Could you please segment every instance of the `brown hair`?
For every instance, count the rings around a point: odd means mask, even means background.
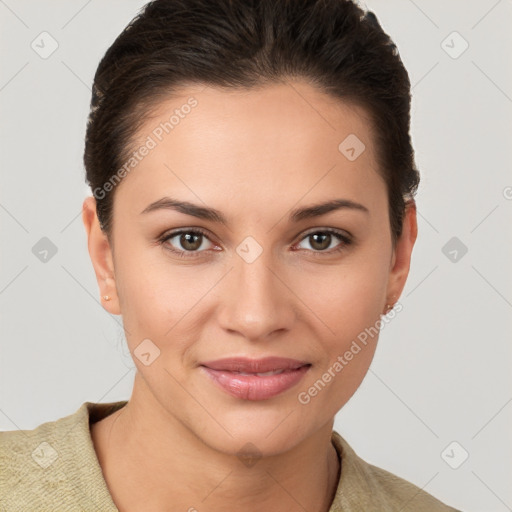
[[[371,117],[380,174],[386,183],[393,246],[401,233],[406,203],[413,200],[420,178],[415,165],[410,135],[410,81],[395,45],[383,30],[372,12],[365,12],[352,0],[193,0],[154,0],[145,5],[110,46],[99,64],[94,79],[90,113],[86,132],[84,158],[86,180],[96,198],[98,219],[104,232],[111,238],[114,187],[107,186],[129,157],[134,136],[153,107],[180,87],[189,84],[202,84],[218,87],[250,89],[296,77],[307,81],[332,97],[364,107]]]

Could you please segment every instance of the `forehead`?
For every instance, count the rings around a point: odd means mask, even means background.
[[[294,82],[278,83],[247,89],[217,88],[200,85],[191,86],[174,91],[172,97],[156,102],[142,127],[136,134],[139,140],[151,133],[160,140],[160,135],[180,136],[179,127],[187,126],[187,133],[183,135],[199,135],[207,142],[210,138],[218,142],[224,139],[244,142],[244,146],[252,143],[264,142],[295,143],[297,151],[300,147],[300,143],[307,143],[306,149],[322,140],[336,150],[338,138],[350,133],[359,134],[361,138],[367,138],[372,128],[368,111],[362,107],[346,100],[338,99],[324,93],[305,82]],[[158,130],[160,123],[169,124],[163,134]]]
[[[369,116],[365,109],[330,97],[303,82],[291,82],[244,90],[222,89],[197,85],[181,89],[170,97],[159,102],[138,131],[132,148],[137,152],[144,146],[150,147],[129,171],[119,186],[118,194],[140,208],[166,194],[196,201],[198,199],[224,210],[219,203],[229,198],[236,202],[242,195],[249,202],[252,196],[261,207],[280,200],[295,203],[308,193],[306,202],[325,195],[334,188],[353,200],[367,197],[370,204],[382,190],[383,183],[377,172]],[[261,197],[264,192],[266,201]]]

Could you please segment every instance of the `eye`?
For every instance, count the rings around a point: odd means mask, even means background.
[[[207,242],[205,245],[205,241],[208,241],[214,246],[207,236],[206,232],[196,228],[197,229],[183,229],[165,234],[158,240],[164,247],[172,252],[176,253],[180,256],[187,257],[195,257],[196,253],[200,253],[209,248]]]
[[[352,243],[351,237],[337,230],[327,228],[321,230],[313,231],[305,235],[301,242],[308,242],[314,253],[326,253],[331,254],[343,250],[344,248]],[[328,250],[333,248],[331,247],[335,247],[334,250]],[[336,241],[338,241],[338,245],[336,247]]]
[[[157,241],[168,250],[176,254],[181,257],[195,257],[199,256],[210,248],[214,250],[221,250],[219,247],[212,243],[205,231],[197,228],[191,229],[182,229],[169,233],[163,234]],[[316,256],[320,256],[332,254],[343,250],[352,243],[352,237],[342,232],[331,228],[327,228],[309,232],[303,237],[300,243],[309,242],[310,249],[303,247],[299,249],[305,249],[311,252]]]

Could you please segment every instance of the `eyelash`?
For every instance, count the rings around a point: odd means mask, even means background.
[[[170,239],[182,234],[198,234],[203,236],[211,242],[206,232],[198,227],[193,229],[182,229],[169,233],[165,233],[160,237],[158,239],[158,243],[167,249],[180,257],[187,258],[192,258],[199,257],[204,251],[180,251],[165,243]],[[345,250],[347,246],[351,245],[353,242],[352,238],[337,230],[330,228],[323,229],[318,229],[305,234],[304,237],[299,240],[298,244],[310,236],[316,234],[332,234],[342,243],[337,247],[328,251],[308,251],[313,253],[315,257],[318,256],[331,255]]]

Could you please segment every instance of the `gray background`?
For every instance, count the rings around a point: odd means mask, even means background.
[[[466,511],[512,511],[512,388],[511,384],[512,214],[511,134],[512,130],[511,1],[374,0],[366,2],[397,44],[413,84],[412,135],[422,179],[417,198],[419,233],[408,283],[400,300],[404,308],[382,331],[376,355],[365,382],[337,416],[335,427],[365,460],[408,479],[444,501]],[[135,367],[126,347],[120,317],[109,315],[101,306],[81,218],[81,203],[89,189],[85,186],[82,162],[83,140],[93,74],[104,51],[145,2],[141,0],[78,1],[0,0],[0,145],[1,153],[0,218],[1,225],[0,264],[1,339],[0,346],[0,430],[27,429],[74,412],[84,400],[108,402],[130,398]],[[45,31],[59,44],[57,50],[45,60],[30,46],[45,37],[45,50],[52,44]],[[45,262],[35,255],[46,236],[58,251]]]

